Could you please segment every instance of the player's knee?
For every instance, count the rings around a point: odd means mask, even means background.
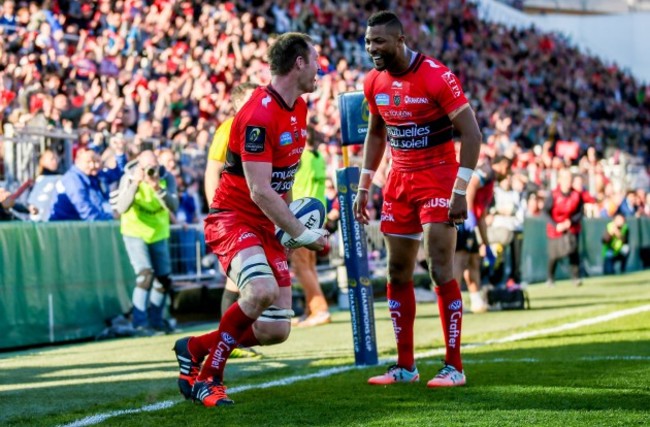
[[[136,276],[136,286],[143,289],[148,290],[150,289],[153,281],[154,276],[153,273],[153,269],[145,268],[138,272]]]
[[[263,345],[272,345],[279,344],[284,342],[288,339],[290,332],[290,324],[286,324],[281,322],[275,322],[272,328],[268,328],[261,336],[257,336],[258,341]]]
[[[259,310],[266,310],[276,300],[279,295],[279,289],[275,281],[263,280],[256,280],[249,285],[242,293],[242,299],[253,305]]]
[[[408,273],[412,271],[412,268],[408,268],[404,263],[400,262],[389,262],[387,268],[388,281],[392,284],[397,285],[404,284],[412,280],[412,274]]]
[[[284,342],[288,338],[290,331],[291,320],[295,313],[290,309],[284,309],[275,305],[271,305],[261,314],[256,323],[256,336],[262,345],[270,345]]]

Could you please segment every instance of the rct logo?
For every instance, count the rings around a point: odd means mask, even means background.
[[[459,299],[454,301],[447,307],[451,310],[455,310],[453,311],[460,310],[462,307],[462,300]]]
[[[231,335],[226,332],[222,332],[221,335],[222,340],[228,345],[231,346],[235,344],[236,342],[236,341]]]
[[[394,310],[399,308],[401,305],[398,301],[392,300],[388,300],[388,306],[390,310]]]

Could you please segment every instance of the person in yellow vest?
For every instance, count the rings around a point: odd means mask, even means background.
[[[136,274],[136,284],[132,297],[133,308],[132,315],[132,326],[143,335],[152,335],[158,331],[169,332],[173,329],[163,317],[166,294],[171,286],[171,265],[169,249],[170,223],[170,212],[175,212],[179,205],[175,177],[159,164],[155,154],[151,151],[147,150],[140,153],[137,159],[127,164],[118,189],[113,194],[111,202],[115,210],[120,213],[121,231],[129,259]]]
[[[209,151],[204,180],[204,187],[207,203],[210,204],[219,185],[220,177],[226,162],[227,147],[231,128],[234,118],[233,116],[222,123],[215,133]],[[259,85],[248,82],[234,87],[231,92],[231,102],[234,109],[237,113],[248,100],[253,92]],[[239,291],[235,283],[227,277],[225,288],[222,295],[221,308],[222,315],[238,298]],[[234,353],[238,355],[239,351]]]
[[[306,307],[305,315],[293,321],[295,327],[305,327],[322,325],[331,321],[328,305],[319,282],[316,266],[316,252],[304,247],[293,249],[289,257],[293,273],[304,292]],[[322,202],[323,206],[327,206],[325,191],[327,165],[324,156],[317,150],[317,144],[313,128],[310,128],[307,143],[301,157],[300,166],[295,176],[295,181],[292,190],[293,201],[305,197],[314,197]]]
[[[612,221],[607,224],[606,229],[602,237],[603,271],[605,275],[615,274],[615,264],[620,261],[620,273],[624,273],[626,269],[626,265],[629,252],[628,237],[629,231],[625,216],[618,212],[614,217]]]

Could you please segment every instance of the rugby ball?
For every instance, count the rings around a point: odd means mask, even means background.
[[[321,201],[312,197],[304,197],[292,201],[289,205],[289,209],[304,226],[309,229],[318,229],[323,227],[326,215],[325,208]],[[292,238],[288,233],[276,226],[276,237],[284,247]]]

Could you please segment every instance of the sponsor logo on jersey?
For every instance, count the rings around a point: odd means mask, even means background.
[[[410,118],[414,115],[411,111],[399,110],[390,109],[383,113],[391,118],[397,118],[399,119]]]
[[[461,96],[462,92],[461,88],[456,78],[450,70],[442,74],[443,79],[447,84],[450,88],[454,98],[457,98]]]
[[[433,60],[428,59],[424,61],[432,68],[441,68],[441,66],[435,63]]]
[[[297,120],[296,116],[291,116],[290,120],[292,124],[296,124],[297,122]]]
[[[391,86],[393,89],[398,88],[402,88],[403,86],[403,82],[399,81],[393,81],[392,86]]]
[[[427,98],[423,97],[413,97],[405,96],[405,100],[404,98],[406,104],[428,104],[429,100]]]
[[[250,232],[245,232],[238,238],[238,242],[240,242],[246,239],[252,238],[256,235]]]
[[[445,198],[432,198],[427,201],[423,206],[423,208],[448,208],[450,203],[450,200]]]
[[[301,135],[304,139],[305,138],[307,137],[307,130],[305,129],[301,129]]]
[[[388,106],[390,103],[388,94],[381,93],[376,95],[375,96],[375,103],[379,106]]]
[[[389,213],[384,213],[382,212],[381,214],[380,221],[385,222],[395,222],[395,219],[393,214]]]
[[[401,98],[400,94],[394,94],[393,97],[393,102],[395,106],[399,106],[401,103]]]
[[[280,140],[279,142],[281,146],[290,145],[293,141],[292,137],[290,132],[283,132],[280,136]]]
[[[290,152],[289,156],[292,156],[298,154],[302,154],[303,150],[304,152],[304,147],[299,147],[294,149]]]
[[[264,146],[266,133],[266,129],[264,127],[256,126],[247,126],[246,128],[245,143],[244,148],[246,152],[253,153],[260,153],[264,151]]]
[[[288,271],[289,269],[288,265],[288,261],[277,261],[275,262],[276,270],[280,272],[284,271]]]
[[[292,165],[287,167],[281,168],[273,168],[272,173],[271,182],[271,186],[273,190],[280,194],[283,194],[289,191],[292,187],[294,182],[294,178],[299,166],[300,162],[299,161]]]
[[[263,98],[261,102],[264,107],[267,108],[269,103],[271,100],[271,96],[265,96],[267,97]]]

